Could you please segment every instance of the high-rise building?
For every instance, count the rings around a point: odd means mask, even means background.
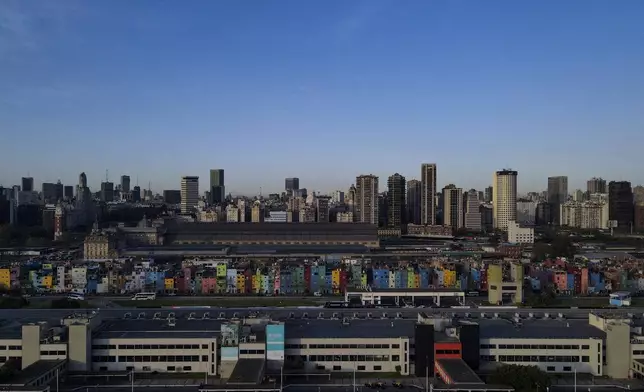
[[[199,198],[199,176],[184,176],[181,180],[181,213],[186,214],[190,213],[198,206]]]
[[[345,200],[345,194],[344,192],[340,190],[336,190],[333,194],[331,201],[332,204],[344,204]]]
[[[165,203],[170,204],[181,204],[181,190],[164,190],[163,193],[163,198]]]
[[[554,224],[559,226],[560,222],[561,205],[567,201],[568,197],[568,180],[567,176],[556,176],[554,177],[548,177],[548,196],[547,198],[553,212]]]
[[[329,211],[330,213],[329,206],[331,197],[325,196],[318,196],[315,201],[316,201],[317,218],[317,222],[325,222],[323,223],[329,222]]]
[[[535,214],[535,224],[540,226],[549,225],[552,223],[552,214],[551,205],[545,201],[537,202]]]
[[[285,181],[285,190],[288,195],[292,195],[294,191],[300,189],[299,186],[299,178],[292,177],[294,178],[286,178]]]
[[[489,186],[485,188],[484,195],[484,202],[489,203],[493,202],[492,201],[493,195],[493,186]]]
[[[467,203],[465,207],[464,225],[466,229],[476,231],[481,231],[482,227],[480,207],[481,203],[479,197],[481,193],[471,188],[467,193]]]
[[[72,186],[64,186],[64,192],[63,190],[64,195],[65,196],[63,196],[65,200],[69,200],[73,199],[74,195],[74,187]]]
[[[129,193],[130,191],[130,176],[126,175],[122,175],[121,178],[121,192],[124,193]]]
[[[141,201],[141,189],[139,185],[133,187],[132,196],[132,201],[136,203]]]
[[[25,192],[31,192],[35,189],[33,189],[34,181],[32,177],[22,177],[22,182],[21,180],[22,186],[21,190]]]
[[[222,169],[210,169],[210,185],[209,190],[210,194],[210,198],[209,202],[212,204],[222,204],[225,200],[225,193],[224,170]]]
[[[407,222],[413,224],[420,225],[422,221],[421,218],[421,194],[422,192],[421,181],[413,179],[407,182],[406,207],[406,216]]]
[[[464,223],[463,208],[463,192],[462,188],[457,188],[454,184],[450,184],[442,189],[443,199],[443,220],[444,226],[448,226],[454,229],[458,229],[462,228]]]
[[[617,227],[621,229],[630,228],[634,220],[634,211],[633,194],[630,181],[611,181],[608,185],[609,216],[609,220],[617,221]]]
[[[56,201],[56,184],[52,183],[43,183],[42,186],[42,198],[45,203],[55,203]]]
[[[606,180],[605,180],[601,178],[596,178],[594,177],[587,181],[587,191],[589,194],[602,193],[608,193],[607,191],[606,184]]]
[[[378,177],[374,175],[361,175],[356,178],[355,207],[356,215],[356,222],[368,223],[377,225],[379,216],[378,209]]]
[[[518,171],[504,170],[494,172],[493,180],[493,214],[494,228],[507,231],[508,227],[508,222],[512,221],[516,222],[517,218],[517,183]]]
[[[406,211],[405,192],[406,182],[405,177],[397,173],[396,173],[388,178],[387,213],[387,225],[393,227],[399,227],[406,222],[405,209]]]
[[[421,224],[426,225],[436,225],[436,196],[437,190],[436,186],[437,170],[437,165],[433,163],[426,163],[421,165]]]
[[[101,185],[100,198],[102,202],[110,202],[114,201],[114,185],[112,182],[106,181],[107,182],[102,182]]]

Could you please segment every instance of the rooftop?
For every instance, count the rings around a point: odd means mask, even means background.
[[[482,384],[483,382],[469,366],[461,359],[436,359],[438,364],[447,374],[450,377],[454,384]]]
[[[28,366],[28,367],[17,373],[15,378],[9,381],[12,384],[23,385],[27,385],[31,383],[36,379],[40,377],[44,374],[54,369],[63,364],[67,360],[38,360],[38,361]]]
[[[519,325],[507,319],[479,319],[480,329],[480,338],[497,338],[520,339],[548,338],[553,339],[584,339],[591,338],[602,339],[607,335],[599,329],[590,325],[587,320],[541,320],[537,319],[533,320],[522,320],[521,324]]]
[[[176,319],[172,327],[166,319],[153,320],[149,319],[142,320],[132,319],[125,320],[111,320],[104,323],[94,336],[96,338],[122,338],[155,339],[162,335],[164,337],[193,338],[212,337],[218,335],[223,321],[211,319],[204,320],[200,319],[195,320],[181,319]]]
[[[350,339],[364,338],[377,339],[389,338],[410,337],[414,336],[416,320],[383,320],[377,319],[367,320],[363,319],[359,320],[349,320],[348,325],[344,325],[341,320],[322,320],[313,319],[309,320],[287,320],[285,329],[286,339],[301,338],[327,338]]]
[[[366,223],[355,223],[351,224],[341,223],[324,223],[272,222],[268,223],[252,222],[241,222],[231,223],[227,222],[197,223],[178,223],[169,229],[174,232],[222,232],[226,231],[245,232],[271,232],[275,233],[284,232],[338,232],[357,233],[361,232],[376,235],[377,233],[377,226]]]
[[[370,289],[351,289],[350,292],[372,292],[376,293],[381,292],[385,293],[394,292],[401,292],[420,293],[443,292],[453,292],[455,293],[464,291],[459,289],[445,288],[426,289],[424,288],[372,288]]]

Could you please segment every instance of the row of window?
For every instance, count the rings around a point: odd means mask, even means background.
[[[305,355],[299,356],[291,355],[287,355],[285,359],[292,361],[299,357],[301,361],[320,362],[389,362],[391,360],[395,362],[400,360],[400,355],[395,355],[391,356],[387,355],[311,355],[307,356]]]
[[[644,350],[633,350],[633,355],[644,355]]]
[[[119,349],[153,350],[156,349],[199,349],[201,346],[201,349],[208,349],[208,344],[197,345],[199,344],[156,344],[154,345],[118,345],[118,350]],[[117,345],[92,345],[92,350],[103,350],[116,349]]]
[[[265,350],[261,349],[241,349],[243,350],[239,350],[240,355],[247,354],[264,354],[265,352]]]
[[[500,355],[498,358],[499,362],[546,362],[569,363],[575,363],[580,362],[589,363],[589,356],[582,356],[581,358],[578,356],[522,356],[518,355],[512,356]],[[492,362],[497,362],[497,357],[496,355],[481,355],[480,359],[483,361]]]
[[[200,356],[195,355],[191,356],[182,356],[177,356],[105,356],[93,356],[92,359],[93,362],[117,362],[117,357],[119,363],[149,362],[199,362],[200,360]],[[201,358],[201,362],[208,362],[208,356],[204,355]]]
[[[20,345],[11,345],[7,346],[3,345],[0,345],[0,350],[22,350],[22,346]]]
[[[62,350],[64,351],[40,351],[40,355],[42,356],[53,355],[66,355],[66,351]]]
[[[576,350],[580,349],[580,345],[537,345],[515,344],[499,344],[498,347],[500,349],[521,349],[544,350],[546,349],[551,350]],[[498,345],[494,344],[481,344],[480,347],[482,349],[496,349]],[[590,345],[581,345],[581,350],[586,350],[590,349]]]
[[[457,350],[449,349],[440,349],[435,351],[436,354],[460,354],[460,350],[456,349]]]
[[[388,348],[397,349],[401,348],[399,344],[391,344],[393,345],[385,344],[312,344],[308,345],[304,344],[286,344],[285,347],[287,349],[346,349],[390,349]]]

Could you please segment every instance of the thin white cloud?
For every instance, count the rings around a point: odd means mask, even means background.
[[[16,0],[1,0],[0,5],[0,56],[18,55],[22,53],[36,50],[47,40],[60,38],[60,34],[64,32],[69,20],[74,17],[80,8],[76,0],[44,1]]]
[[[341,41],[349,41],[354,39],[366,32],[380,15],[389,2],[382,0],[369,0],[371,1],[362,2],[349,13],[341,18],[334,27],[334,32],[337,39]]]

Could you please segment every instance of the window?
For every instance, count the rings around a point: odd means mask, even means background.
[[[363,365],[359,365],[357,369],[359,371],[363,371],[365,370],[365,366]]]
[[[548,372],[553,372],[555,371],[555,367],[553,366],[548,366],[547,369]]]
[[[382,369],[383,368],[379,365],[374,365],[373,368],[374,371],[381,371]]]
[[[572,371],[571,367],[569,366],[564,366],[563,369],[563,371],[568,372]]]
[[[334,365],[333,368],[334,371],[339,371],[341,370],[341,366],[337,365]]]
[[[589,362],[589,356],[582,356],[582,362],[587,363]]]

